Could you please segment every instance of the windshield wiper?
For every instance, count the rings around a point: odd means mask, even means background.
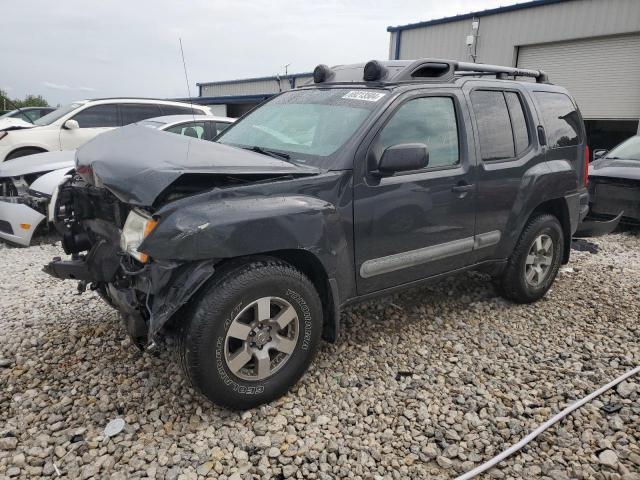
[[[243,149],[248,150],[254,151],[254,152],[273,157],[274,158],[280,158],[286,160],[290,160],[291,156],[285,153],[272,150],[265,149],[259,146],[254,146],[250,147],[242,147]]]

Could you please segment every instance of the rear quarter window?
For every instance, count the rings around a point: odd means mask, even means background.
[[[582,121],[572,101],[567,95],[557,92],[549,92],[535,91],[534,95],[538,104],[541,108],[548,145],[551,148],[558,148],[579,145],[582,141]]]

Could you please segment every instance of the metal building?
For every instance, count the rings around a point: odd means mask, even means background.
[[[300,73],[278,76],[272,76],[214,82],[198,83],[199,97],[193,100],[200,104],[210,105],[215,115],[238,117],[245,113],[266,99],[280,92],[292,89],[298,86],[312,82],[313,73]]]
[[[441,58],[541,69],[548,73],[551,82],[567,87],[576,99],[586,122],[590,145],[594,148],[608,148],[639,131],[640,107],[640,0],[536,0],[514,5],[400,26],[388,27],[390,34],[389,59],[412,59],[424,57]]]

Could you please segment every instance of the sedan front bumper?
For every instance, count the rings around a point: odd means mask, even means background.
[[[33,235],[36,229],[46,216],[25,204],[19,203],[8,202],[0,197],[0,238],[24,246],[29,246]]]

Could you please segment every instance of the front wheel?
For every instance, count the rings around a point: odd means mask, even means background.
[[[251,408],[272,400],[284,394],[305,372],[318,347],[322,328],[322,306],[316,290],[307,277],[287,263],[275,260],[265,260],[248,263],[235,268],[228,268],[216,276],[205,288],[191,309],[189,317],[180,334],[179,353],[183,369],[190,382],[210,400],[216,404],[239,409]]]
[[[22,157],[45,152],[44,150],[36,148],[24,148],[13,152],[8,155],[7,154],[6,160],[11,160]]]
[[[549,214],[540,214],[529,221],[522,233],[514,250],[508,260],[507,266],[501,277],[497,280],[499,292],[507,298],[518,303],[531,303],[543,297],[551,286],[558,272],[562,259],[564,240],[562,228],[557,218]]]

